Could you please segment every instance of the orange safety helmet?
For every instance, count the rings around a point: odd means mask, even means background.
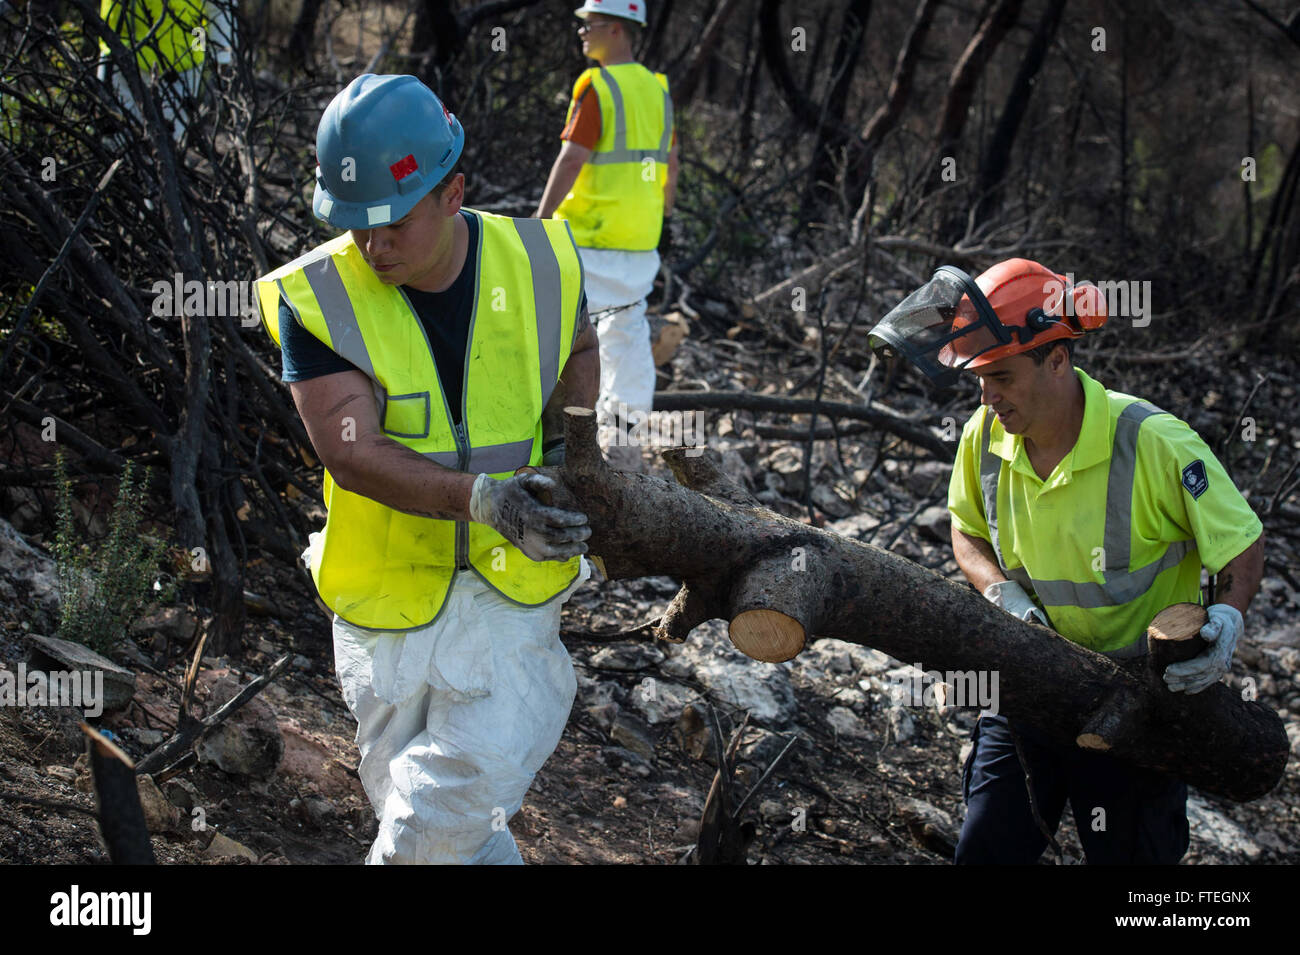
[[[961,370],[981,367],[1057,340],[1082,337],[1086,331],[1103,327],[1107,316],[1105,300],[1093,284],[1071,285],[1070,280],[1030,260],[1016,258],[1002,261],[972,280],[964,271],[951,266],[940,266],[931,281],[907,297],[868,333],[872,348],[906,356],[942,388],[954,384]]]

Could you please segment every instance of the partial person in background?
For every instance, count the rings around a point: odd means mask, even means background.
[[[566,219],[571,226],[582,258],[588,302],[599,338],[601,372],[599,441],[615,469],[642,470],[641,448],[626,443],[628,413],[649,413],[653,403],[655,375],[645,301],[652,289],[674,201],[678,163],[667,78],[635,62],[633,51],[639,31],[646,22],[645,0],[588,0],[577,12],[584,54],[600,64],[583,72],[574,85],[560,151],[553,166],[535,217]]]
[[[236,0],[101,0],[100,17],[119,35],[128,47],[140,46],[136,56],[136,66],[144,82],[153,84],[163,121],[170,124],[176,141],[181,139],[189,125],[189,115],[202,87],[203,66],[210,54],[215,63],[225,64],[232,61],[235,35],[233,13]],[[142,116],[129,82],[117,67],[105,42],[100,40],[101,59],[98,74],[100,82],[112,81],[114,92],[125,108],[139,120]]]

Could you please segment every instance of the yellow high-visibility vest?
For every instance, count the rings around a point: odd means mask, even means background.
[[[570,221],[577,244],[583,247],[637,251],[656,249],[660,239],[674,114],[666,77],[635,62],[589,69],[575,82],[570,118],[583,82],[588,79],[599,100],[602,130],[593,154],[581,169],[573,187],[555,211],[554,217]]]
[[[136,56],[141,72],[148,72],[156,65],[161,72],[181,72],[201,65],[204,61],[207,38],[207,22],[203,0],[101,0],[101,19],[122,37],[128,48],[143,42]],[[107,56],[110,52],[107,44],[100,40],[101,53]],[[145,43],[156,23],[159,27]]]
[[[468,251],[478,265],[462,395],[445,395],[422,323],[402,289],[381,282],[347,232],[256,281],[264,326],[278,344],[278,302],[285,300],[304,329],[371,378],[384,434],[436,463],[455,470],[504,478],[523,466],[541,463],[542,413],[572,349],[582,291],[581,267],[571,233],[562,222],[510,218],[479,212],[479,246]],[[542,605],[563,591],[578,576],[579,560],[534,562],[488,525],[410,516],[338,486],[326,469],[323,493],[328,512],[324,533],[313,548],[311,572],[323,600],[336,614],[358,627],[402,631],[427,625],[439,615],[456,573],[471,570],[501,594],[522,605]],[[462,402],[461,425],[454,424],[448,401]]]

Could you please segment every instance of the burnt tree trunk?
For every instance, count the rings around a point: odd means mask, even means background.
[[[1060,19],[1067,0],[1049,0],[1018,69],[992,137],[985,150],[979,173],[977,223],[989,217],[1000,203],[1000,187],[1010,165],[1012,148],[1029,106],[1035,78],[1043,65],[1048,48],[1056,34]]]
[[[677,107],[682,107],[690,103],[694,96],[706,64],[710,61],[723,34],[723,29],[738,5],[739,0],[722,0],[705,27],[700,37],[691,52],[686,67],[682,70],[680,78],[675,80],[671,85],[674,102]]]
[[[1279,718],[1263,704],[1247,702],[1223,683],[1190,697],[1154,686],[1146,673],[1125,668],[1044,628],[1025,623],[994,607],[974,591],[886,551],[790,520],[766,509],[719,472],[710,455],[689,457],[687,448],[664,453],[680,484],[647,475],[610,471],[595,444],[595,413],[570,407],[566,413],[568,457],[563,468],[550,471],[564,484],[554,503],[583,510],[591,522],[590,553],[602,556],[608,575],[615,578],[667,574],[684,582],[656,630],[659,637],[680,642],[698,625],[713,618],[728,619],[730,640],[749,656],[774,663],[794,657],[814,636],[835,637],[875,648],[902,660],[941,670],[990,670],[999,673],[999,711],[1031,722],[1064,744],[1077,743],[1082,736],[1129,763],[1176,776],[1203,790],[1241,801],[1259,798],[1278,784],[1287,760],[1290,745]]]

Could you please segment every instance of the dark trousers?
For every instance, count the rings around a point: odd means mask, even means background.
[[[1176,864],[1187,849],[1189,837],[1186,809],[1187,786],[1182,781],[1131,766],[1101,753],[1057,745],[1020,720],[1014,724],[1032,776],[1038,814],[1054,835],[1068,798],[1088,864]],[[963,770],[963,796],[967,810],[956,850],[956,864],[1034,864],[1048,844],[1031,813],[1024,773],[1006,716],[980,718],[972,735],[973,747]]]

